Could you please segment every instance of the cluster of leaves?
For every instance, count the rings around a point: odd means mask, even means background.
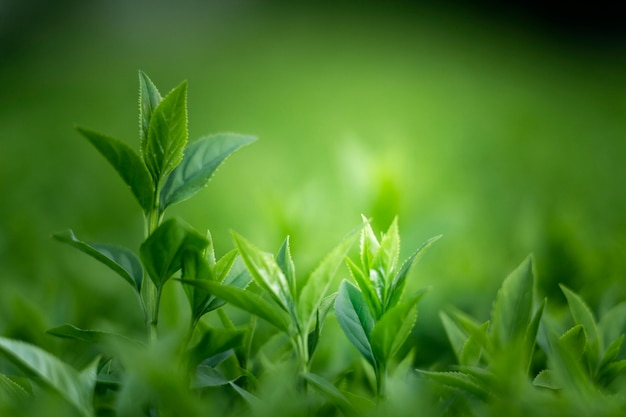
[[[137,253],[121,246],[82,241],[70,230],[54,235],[55,239],[76,249],[110,268],[129,285],[145,318],[145,332],[141,335],[82,329],[68,323],[47,331],[74,346],[87,346],[87,358],[70,363],[36,345],[0,336],[0,381],[0,415],[154,416],[249,415],[259,416],[282,415],[414,415],[417,409],[424,415],[623,415],[626,408],[626,361],[623,350],[626,302],[607,311],[599,322],[579,295],[562,286],[569,308],[569,322],[548,311],[548,300],[537,301],[532,258],[527,259],[505,279],[493,305],[490,321],[481,322],[454,308],[439,314],[458,364],[451,368],[438,363],[414,370],[415,338],[411,336],[417,317],[417,305],[426,291],[405,292],[410,267],[439,236],[428,240],[403,263],[399,262],[401,250],[397,218],[378,239],[366,217],[361,226],[350,233],[308,274],[298,278],[288,236],[274,256],[233,232],[234,249],[217,258],[210,233],[201,233],[177,218],[164,218],[167,207],[192,197],[205,186],[219,165],[234,151],[255,140],[250,135],[222,134],[208,136],[187,144],[186,82],[181,84],[163,98],[148,76],[140,72],[140,153],[121,141],[81,127],[77,130],[112,164],[142,208],[146,233]],[[355,348],[354,359],[338,371],[315,366],[314,356],[327,336],[325,324],[333,313],[348,349]],[[168,329],[158,325],[162,293],[173,286],[181,287],[188,306],[188,321],[183,328]],[[338,272],[344,260],[352,279],[340,280]],[[359,240],[359,256],[356,261],[347,256]],[[340,354],[341,341],[333,339],[333,353]]]

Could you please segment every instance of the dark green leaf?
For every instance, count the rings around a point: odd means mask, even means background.
[[[120,339],[138,345],[143,345],[140,342],[130,339],[123,335],[115,333],[101,331],[81,329],[71,324],[66,324],[47,330],[47,333],[58,337],[94,343],[97,343],[105,340]]]
[[[201,338],[189,351],[190,361],[190,366],[192,368],[204,360],[215,355],[222,353],[240,346],[243,342],[246,331],[237,329],[226,329],[210,327],[207,326],[203,331]]]
[[[148,132],[151,118],[155,108],[157,107],[161,100],[160,94],[156,87],[146,74],[139,70],[139,78],[140,82],[139,97],[140,127],[140,135],[141,147],[143,148],[148,136]]]
[[[323,299],[321,304],[316,313],[315,327],[308,335],[307,339],[309,358],[311,358],[316,350],[323,325],[325,321],[326,317],[336,298],[337,293],[335,293],[328,296]]]
[[[533,385],[540,387],[547,388],[555,390],[562,388],[555,379],[554,373],[551,370],[547,369],[542,371],[533,379]]]
[[[625,336],[623,333],[622,335],[613,341],[607,348],[604,354],[601,362],[599,368],[601,373],[611,362],[617,361]]]
[[[609,309],[603,316],[598,324],[599,332],[603,337],[604,345],[608,345],[611,343],[626,331],[626,302],[621,303],[616,305]]]
[[[247,287],[252,280],[252,277],[239,257],[233,265],[228,274],[223,281],[223,285],[243,289]],[[211,295],[204,311],[206,313],[217,309],[225,304],[224,300],[223,300]]]
[[[89,243],[79,240],[74,234],[72,229],[61,233],[54,234],[53,238],[61,242],[69,245],[92,257],[107,266],[127,281],[134,288],[139,291],[143,277],[143,269],[139,260],[133,252],[125,248],[117,246],[97,243]]]
[[[0,337],[0,352],[4,353],[10,360],[31,375],[35,375],[44,386],[55,391],[76,408],[82,416],[89,417],[93,415],[92,399],[95,386],[97,361],[94,362],[82,372],[78,371],[49,353],[35,346],[19,341]]]
[[[4,374],[0,373],[0,407],[4,404],[8,403],[12,403],[14,404],[27,399],[32,395],[23,388],[23,387]]]
[[[152,209],[154,188],[149,172],[140,157],[133,149],[123,142],[111,137],[86,129],[79,127],[75,128],[102,154],[118,173],[130,189],[145,213]]]
[[[351,275],[357,284],[361,291],[369,309],[375,318],[379,318],[383,313],[383,307],[381,302],[371,281],[368,275],[367,277],[350,258],[346,258],[346,263],[350,271]]]
[[[211,177],[223,161],[231,154],[243,146],[255,141],[256,137],[227,133],[223,133],[204,137],[190,144],[186,149],[182,160],[168,178],[162,190],[161,197],[161,205],[163,209],[171,205],[185,200],[191,197],[206,186]]]
[[[158,105],[154,110],[150,119],[147,139],[144,143],[142,149],[143,159],[156,185],[171,172],[181,162],[188,137],[187,124],[187,82],[183,82],[169,93]]]
[[[526,371],[530,370],[533,355],[535,348],[539,327],[544,310],[547,303],[547,299],[544,299],[542,303],[535,313],[528,326],[526,332],[524,344],[525,344],[525,351],[524,353],[526,357],[527,363]]]
[[[204,289],[219,298],[235,306],[259,317],[265,320],[287,334],[289,334],[290,318],[281,309],[265,300],[258,295],[248,291],[211,281],[185,280],[183,282],[198,286]]]
[[[182,259],[182,278],[185,280],[215,280],[213,273],[208,261],[199,251],[193,250],[189,250],[184,253]],[[197,319],[202,315],[211,295],[193,285],[183,284],[184,290],[190,305],[193,319]]]
[[[338,294],[335,301],[335,311],[339,324],[350,341],[372,366],[376,367],[376,363],[370,340],[370,336],[375,323],[374,318],[369,310],[361,293],[358,289],[347,281],[343,280],[339,288]]]
[[[426,291],[422,290],[405,301],[395,305],[385,312],[373,328],[370,337],[370,341],[373,353],[378,363],[387,364],[402,346],[408,337],[413,327],[417,317],[417,310],[416,305]]]
[[[529,255],[504,281],[496,297],[492,313],[492,330],[493,342],[496,347],[502,347],[512,343],[521,342],[525,336],[528,325],[531,319],[532,306],[533,284],[532,258]]]
[[[192,251],[203,252],[207,247],[209,243],[206,237],[198,233],[189,226],[173,218],[165,221],[144,241],[140,248],[140,254],[142,262],[148,274],[157,288],[161,288],[168,279],[176,272],[182,268],[183,256],[187,251]]]
[[[214,387],[217,386],[228,385],[232,380],[229,379],[216,369],[212,367],[202,365],[197,367],[195,383],[193,385],[194,388]]]

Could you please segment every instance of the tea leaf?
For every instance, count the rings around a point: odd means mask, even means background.
[[[256,137],[227,133],[207,136],[192,143],[185,149],[185,153],[179,165],[174,169],[163,187],[161,194],[161,208],[164,209],[171,205],[190,198],[207,185],[209,180],[220,165],[228,156],[240,148],[255,141]]]
[[[232,267],[227,276],[222,280],[223,285],[243,289],[247,287],[252,280],[252,277],[241,260],[237,257],[237,262],[234,262]],[[225,304],[225,301],[216,297],[211,295],[203,314],[217,309]]]
[[[183,256],[188,250],[202,252],[207,248],[209,243],[206,237],[198,233],[189,226],[173,218],[165,221],[144,241],[140,248],[140,256],[143,264],[151,279],[157,288],[161,288],[168,279],[182,267]]]
[[[524,344],[525,344],[525,354],[527,362],[526,371],[530,369],[532,363],[532,359],[536,344],[539,327],[544,310],[547,303],[547,299],[544,299],[542,303],[535,313],[528,326],[527,327]]]
[[[123,335],[115,333],[102,331],[81,329],[71,324],[65,324],[48,330],[45,332],[58,337],[94,343],[100,342],[104,340],[121,339],[124,341],[136,344],[141,346],[142,344]]]
[[[420,246],[404,263],[394,278],[387,293],[388,297],[385,303],[385,309],[398,303],[401,298],[404,287],[406,282],[406,278],[411,267],[435,241],[442,237],[442,235],[438,235],[429,239]]]
[[[289,243],[289,236],[287,236],[282,244],[276,257],[276,261],[283,273],[286,278],[292,299],[295,299],[296,295],[296,281],[295,266],[291,254]]]
[[[588,340],[585,333],[582,325],[575,325],[563,334],[560,338],[561,345],[569,350],[575,359],[578,360],[583,356]]]
[[[0,373],[0,406],[9,402],[14,403],[24,400],[32,396],[31,394],[27,391],[20,385],[4,374]]]
[[[305,379],[317,390],[332,402],[343,410],[352,411],[352,406],[348,400],[338,388],[334,386],[331,382],[320,376],[307,372],[300,375]]]
[[[442,311],[439,314],[442,323],[448,339],[451,345],[458,362],[461,364],[465,364],[461,360],[461,356],[465,344],[468,339],[468,334],[459,327],[456,323],[449,315]]]
[[[154,110],[150,119],[147,139],[144,143],[142,149],[143,159],[156,185],[171,172],[181,162],[188,137],[187,124],[187,83],[183,82],[169,93],[158,105]]]
[[[422,290],[405,301],[390,308],[376,323],[370,335],[370,339],[372,350],[377,361],[382,364],[386,364],[397,352],[402,346],[408,337],[414,325],[417,318],[417,310],[416,305],[426,291]]]
[[[228,385],[232,380],[229,379],[216,369],[212,367],[202,365],[197,367],[195,381],[192,386],[195,388],[213,387],[217,386]]]
[[[320,306],[324,298],[326,297],[330,287],[336,282],[335,277],[347,253],[358,237],[355,229],[347,235],[321,262],[311,273],[307,281],[302,288],[299,297],[299,311],[302,322],[306,331],[310,328],[314,319],[315,312]]]
[[[601,319],[598,325],[598,329],[603,338],[603,342],[607,346],[625,332],[626,328],[626,302],[622,302],[622,303],[615,305],[606,312]]]
[[[379,318],[383,313],[383,307],[369,278],[365,276],[359,268],[350,258],[346,258],[346,263],[350,271],[351,275],[360,289],[368,307],[375,318]]]
[[[185,252],[182,258],[182,277],[185,281],[194,279],[201,280],[215,280],[212,270],[208,262],[200,252],[191,250]],[[196,320],[202,315],[205,308],[208,303],[211,296],[210,294],[194,286],[183,283],[183,287],[191,308],[192,316]]]
[[[483,324],[470,334],[462,349],[461,353],[460,364],[466,366],[471,366],[476,365],[479,363],[481,356],[487,347],[487,330],[490,322],[485,322]]]
[[[363,227],[360,238],[360,253],[363,270],[369,274],[369,272],[372,267],[372,262],[380,246],[380,244],[374,233],[369,220],[362,214]]]
[[[496,346],[502,347],[517,341],[525,336],[526,330],[531,317],[533,288],[532,257],[527,257],[504,281],[496,297],[492,313],[492,331],[493,341]]]
[[[444,385],[472,395],[479,399],[484,400],[488,398],[489,394],[486,390],[482,388],[474,377],[461,372],[441,372],[418,370],[416,371],[432,380]]]
[[[595,367],[597,366],[601,352],[603,352],[603,342],[599,335],[597,325],[592,313],[581,297],[563,285],[560,286],[567,299],[569,308],[573,318],[576,323],[582,325],[587,338],[590,358]]]
[[[354,286],[344,279],[340,285],[337,297],[334,306],[338,322],[346,335],[351,342],[370,364],[376,368],[376,362],[370,341],[370,337],[375,321],[360,291]]]
[[[612,362],[618,359],[625,336],[623,333],[622,335],[614,340],[607,348],[602,358],[601,362],[599,366],[600,373],[604,369]]]
[[[276,303],[287,312],[291,312],[294,308],[294,304],[286,277],[274,258],[271,254],[262,251],[254,245],[241,236],[233,232],[232,234],[243,260],[255,281],[263,290],[267,292]]]
[[[188,352],[190,359],[190,367],[193,368],[206,359],[218,354],[222,353],[240,346],[243,342],[246,331],[237,329],[225,329],[210,327],[207,326],[203,331],[201,338]]]
[[[123,142],[111,137],[80,127],[75,127],[107,160],[113,167],[128,186],[140,205],[144,212],[147,213],[152,209],[154,188],[150,174],[140,157],[133,149]]]
[[[533,381],[533,385],[540,387],[547,388],[555,390],[562,388],[555,379],[553,371],[549,369],[545,369],[547,370],[543,370],[538,374],[537,374]]]
[[[89,417],[93,415],[92,401],[96,378],[95,369],[96,361],[82,372],[78,371],[51,354],[35,346],[19,341],[0,337],[0,352],[4,353],[11,361],[30,374],[36,376],[38,381],[46,387],[55,391],[76,408],[82,416]]]
[[[396,216],[387,231],[382,237],[380,241],[380,245],[374,256],[370,265],[370,268],[378,271],[384,271],[384,275],[386,279],[390,279],[390,276],[397,266],[400,252],[400,240],[398,228],[398,220]]]
[[[182,280],[182,282],[194,285],[204,289],[219,298],[235,306],[259,317],[263,319],[285,333],[289,334],[290,318],[281,309],[265,300],[260,296],[251,292],[237,288],[223,285],[212,281],[186,280]]]
[[[139,71],[140,88],[139,89],[139,102],[140,124],[140,138],[141,148],[143,149],[148,136],[150,121],[155,108],[157,107],[161,100],[161,95],[156,87],[147,75],[143,72]]]
[[[105,265],[115,272],[127,281],[135,290],[139,291],[143,277],[143,268],[137,256],[131,251],[125,248],[113,245],[94,243],[89,243],[79,240],[71,230],[52,235],[54,239],[73,247],[97,260]]]

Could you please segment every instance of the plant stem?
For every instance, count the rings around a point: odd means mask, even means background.
[[[141,296],[143,301],[145,312],[146,323],[149,333],[149,340],[152,342],[156,341],[157,336],[158,313],[159,309],[160,293],[146,272],[144,270],[144,274],[141,291]],[[157,186],[154,193],[153,208],[145,218],[145,238],[147,239],[161,223],[162,215],[159,208],[159,193],[160,187]]]
[[[381,401],[385,396],[386,385],[387,371],[385,365],[380,365],[375,369],[376,381],[376,397],[377,403]]]

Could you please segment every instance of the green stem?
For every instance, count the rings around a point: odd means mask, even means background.
[[[376,379],[376,398],[378,404],[385,396],[386,385],[387,373],[386,366],[380,365],[375,369]]]
[[[157,339],[157,332],[158,316],[160,296],[160,290],[158,290],[146,272],[144,274],[141,291],[141,297],[143,301],[146,324],[148,328],[150,341],[153,342]],[[153,207],[145,218],[145,238],[147,239],[156,229],[160,225],[162,218],[162,214],[159,207],[159,193],[160,187],[157,186],[154,194]]]

